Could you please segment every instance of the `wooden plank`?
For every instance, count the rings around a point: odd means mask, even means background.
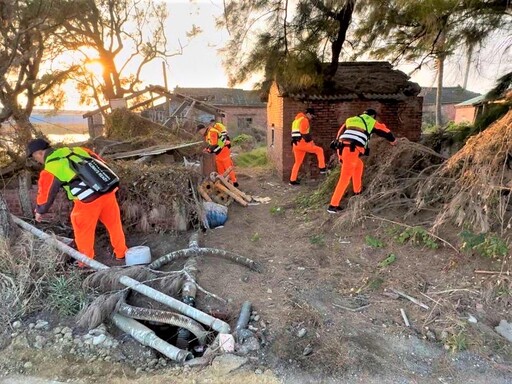
[[[187,143],[175,145],[159,145],[138,150],[119,153],[108,155],[108,158],[113,159],[121,159],[133,157],[137,157],[152,156],[162,154],[174,150],[190,147],[203,143],[203,141],[196,141],[198,142]]]

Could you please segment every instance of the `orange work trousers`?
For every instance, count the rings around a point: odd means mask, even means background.
[[[335,206],[339,206],[341,200],[351,180],[354,193],[360,193],[362,189],[362,179],[364,164],[360,157],[361,151],[356,147],[354,151],[351,151],[349,146],[343,148],[340,159],[342,163],[340,175],[337,185],[331,199],[330,205]]]
[[[304,160],[306,153],[312,153],[316,155],[318,163],[318,168],[325,168],[325,160],[323,148],[315,145],[313,141],[307,142],[302,138],[298,143],[292,146],[295,160],[290,177],[290,181],[296,181],[298,177],[299,170]]]
[[[217,173],[221,175],[229,168],[234,166],[233,162],[231,158],[231,153],[229,148],[223,147],[219,154],[215,156],[216,167],[217,169]],[[229,172],[229,178],[232,183],[238,182],[237,181],[236,175],[234,171]]]
[[[114,191],[101,196],[90,203],[86,203],[76,200],[71,214],[71,222],[73,227],[75,240],[78,250],[93,260],[95,254],[94,250],[95,232],[98,220],[104,224],[109,234],[110,239],[116,258],[120,259],[124,258],[127,249],[124,232],[122,226],[119,206],[116,199],[116,192]]]

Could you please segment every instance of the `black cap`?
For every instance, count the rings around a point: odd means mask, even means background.
[[[305,112],[307,114],[315,115],[315,111],[314,108],[307,108]]]
[[[196,128],[197,132],[198,131],[205,128],[207,127],[203,124],[198,124]]]
[[[29,142],[27,146],[27,157],[31,157],[32,156],[34,152],[47,149],[51,146],[50,145],[46,140],[39,138],[38,139],[34,139]]]
[[[364,114],[375,117],[377,116],[377,112],[373,109],[369,108],[370,109],[366,109],[363,113]]]

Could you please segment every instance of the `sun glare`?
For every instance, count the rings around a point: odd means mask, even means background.
[[[103,65],[98,61],[97,60],[93,60],[93,61],[88,62],[85,66],[88,72],[89,72],[95,77],[99,79],[102,78],[104,69]]]

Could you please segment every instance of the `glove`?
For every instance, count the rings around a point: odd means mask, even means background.
[[[305,142],[307,142],[308,143],[312,141],[312,138],[311,134],[305,134],[301,136],[304,138]]]
[[[299,138],[292,138],[291,145],[297,145],[300,140]]]
[[[330,149],[335,150],[339,148],[339,141],[335,139],[336,140],[333,140],[330,144]]]

